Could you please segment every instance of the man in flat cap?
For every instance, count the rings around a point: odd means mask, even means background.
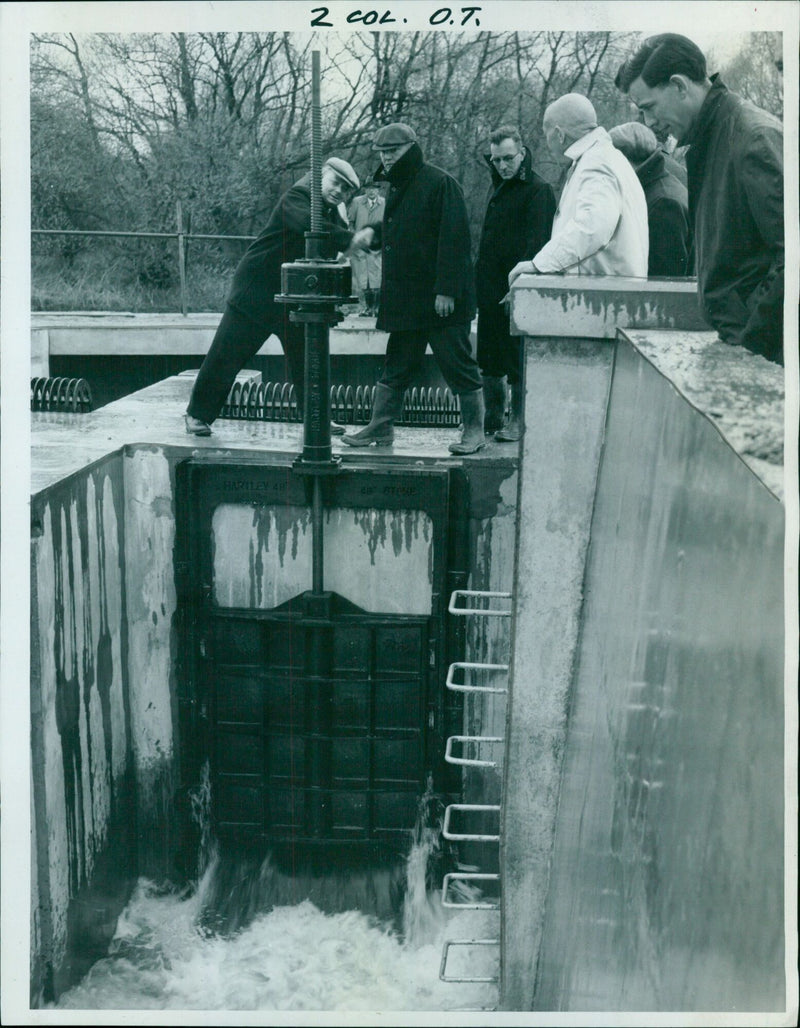
[[[468,219],[463,193],[455,180],[444,171],[426,162],[412,127],[398,122],[379,129],[372,146],[380,155],[382,168],[374,177],[389,181],[383,224],[375,228],[373,246],[383,245],[383,268],[380,304],[376,327],[389,333],[384,367],[377,389],[371,422],[361,431],[343,438],[349,446],[390,445],[393,439],[393,425],[402,412],[405,391],[422,362],[429,343],[447,384],[460,401],[463,428],[460,440],[449,445],[451,453],[472,454],[484,446],[484,407],[481,375],[471,349],[469,331],[475,308]]]
[[[311,176],[308,172],[279,199],[264,230],[246,251],[235,272],[225,311],[208,352],[197,375],[185,417],[186,432],[207,437],[225,401],[238,372],[258,351],[266,339],[273,334],[279,338],[285,355],[287,375],[294,383],[298,407],[303,407],[305,333],[303,325],[290,322],[288,305],[275,302],[274,295],[281,293],[281,265],[305,257],[305,234],[311,226]],[[324,163],[321,173],[321,230],[329,233],[327,258],[367,247],[372,234],[364,231],[353,233],[347,227],[338,210],[339,204],[346,204],[359,187],[359,179],[350,164],[333,156]],[[332,426],[333,434],[342,434],[344,428]]]

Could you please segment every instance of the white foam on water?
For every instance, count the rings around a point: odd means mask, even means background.
[[[426,874],[440,847],[440,824],[430,827],[418,823],[407,862],[402,935],[357,910],[326,914],[307,899],[295,905],[278,905],[247,920],[246,926],[229,935],[217,934],[202,926],[204,905],[212,893],[219,860],[211,855],[196,891],[170,894],[142,878],[120,919],[107,957],[94,964],[82,982],[59,997],[59,1009],[153,1009],[369,1011],[485,1010],[497,1007],[497,986],[492,983],[451,983],[438,979],[444,940],[499,937],[499,914],[482,911],[445,909],[439,891],[426,891]],[[456,948],[448,962],[448,975],[484,977],[498,975],[499,947]],[[242,884],[240,902],[246,908],[249,882]],[[207,790],[200,790],[197,799],[200,812]]]
[[[58,1007],[73,1009],[153,1009],[418,1011],[494,1008],[498,997],[495,984],[442,983],[438,976],[444,938],[475,938],[497,933],[497,923],[487,925],[484,911],[444,911],[436,894],[425,895],[426,916],[415,919],[426,940],[404,939],[357,911],[326,915],[310,902],[276,908],[255,918],[248,926],[229,938],[204,933],[196,924],[202,901],[202,888],[189,898],[162,894],[152,883],[142,879],[119,922],[110,955],[96,963],[81,983],[61,996]],[[486,974],[487,953],[479,952],[471,973]]]

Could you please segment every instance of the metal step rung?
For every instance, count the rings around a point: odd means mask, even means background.
[[[470,909],[499,910],[499,900],[495,902],[488,901],[457,903],[449,901],[447,897],[450,881],[500,881],[500,875],[496,873],[451,872],[444,876],[441,901],[443,907],[458,909]]]
[[[457,735],[448,737],[446,744],[445,757],[446,761],[453,764],[468,766],[498,768],[498,762],[491,760],[485,760],[461,757],[456,757],[452,755],[452,745],[454,742],[499,743],[504,743],[504,739],[500,737],[466,736]]]
[[[468,598],[501,599],[512,600],[512,594],[507,592],[476,590],[454,590],[451,595],[448,610],[452,614],[462,616],[470,615],[481,616],[510,617],[512,613],[510,608],[506,610],[488,609],[481,609],[474,607],[456,607],[458,597]]]
[[[499,940],[473,939],[475,940],[448,940],[444,943],[439,973],[439,979],[446,982],[467,983],[496,983],[500,980],[498,976],[477,976],[467,977],[447,976],[446,967],[450,948],[456,946],[500,946]]]
[[[449,666],[446,681],[446,687],[454,691],[465,692],[478,692],[498,694],[507,694],[508,687],[472,686],[453,682],[453,676],[456,669],[473,669],[503,672],[507,673],[510,665],[504,664],[496,664],[473,662],[454,662]]]
[[[456,811],[482,812],[491,811],[500,812],[500,805],[462,804],[451,804],[446,807],[442,831],[443,838],[453,841],[472,841],[499,842],[500,834],[491,835],[471,833],[467,834],[449,832],[449,828],[451,812]]]

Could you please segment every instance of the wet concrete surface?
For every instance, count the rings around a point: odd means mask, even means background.
[[[185,449],[187,457],[194,454],[218,457],[246,451],[292,456],[302,453],[303,428],[299,423],[217,420],[209,437],[190,436],[186,433],[183,418],[195,373],[188,372],[167,379],[88,414],[52,413],[32,413],[31,418],[31,491],[35,494],[68,476],[82,470],[104,456],[125,446],[142,445]],[[391,447],[353,449],[343,444],[340,437],[332,437],[332,452],[349,465],[378,458],[387,462],[417,460],[427,463],[443,461],[452,464],[463,460],[506,461],[517,456],[519,444],[497,442],[488,436],[484,449],[463,459],[448,452],[448,444],[458,439],[458,428],[398,427],[395,431],[395,444]]]
[[[730,445],[776,496],[784,496],[784,433],[785,377],[783,368],[741,347],[725,344],[712,332],[668,331],[651,332],[629,329],[622,334],[668,379],[690,404],[710,418]]]

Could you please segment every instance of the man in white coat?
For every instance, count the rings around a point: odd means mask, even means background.
[[[644,192],[632,166],[615,147],[607,131],[598,125],[594,107],[584,95],[572,93],[560,97],[545,109],[543,128],[548,147],[557,159],[571,163],[554,220],[550,241],[530,260],[521,261],[509,272],[509,285],[521,274],[609,275],[647,278],[649,240],[647,207]]]

